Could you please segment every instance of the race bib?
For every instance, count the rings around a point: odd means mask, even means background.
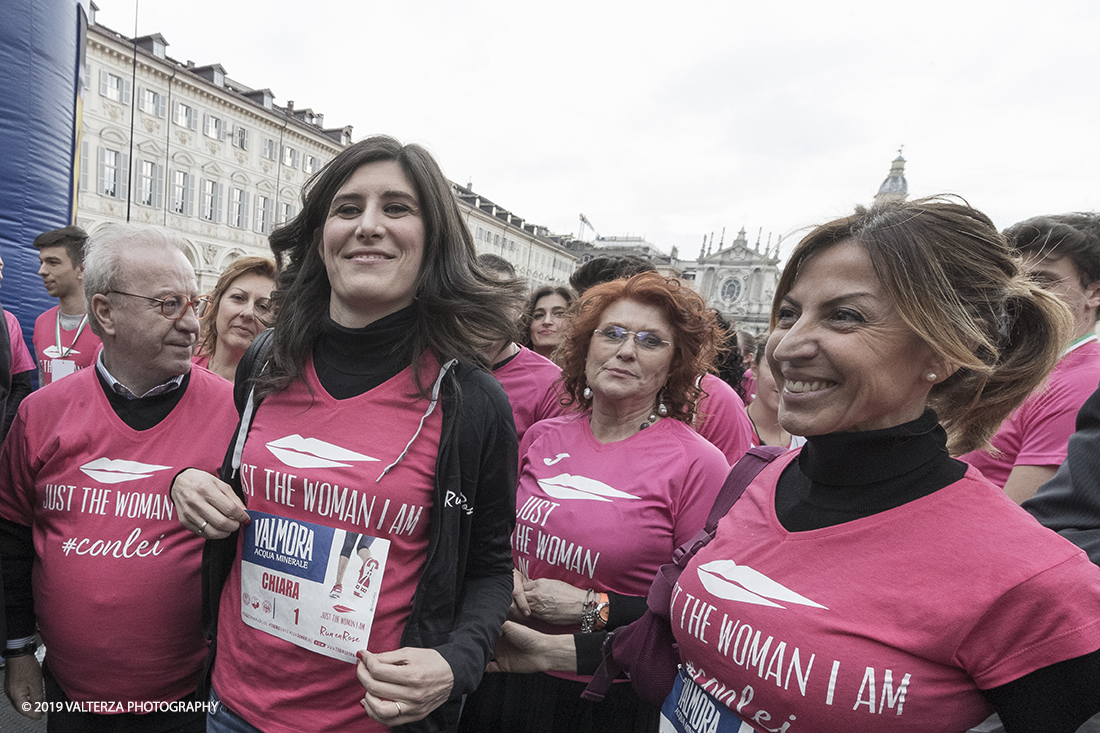
[[[51,369],[50,368],[51,381],[56,381],[77,371],[77,366],[75,361],[67,359],[52,359],[50,363]]]
[[[382,582],[389,545],[388,540],[251,510],[252,521],[245,529],[241,571],[242,619],[247,625],[320,654],[355,664],[356,652],[366,648]]]
[[[690,679],[681,666],[672,690],[662,706],[659,733],[755,733],[755,729],[743,721],[730,709],[716,700]],[[788,726],[784,725],[779,730],[786,731]]]

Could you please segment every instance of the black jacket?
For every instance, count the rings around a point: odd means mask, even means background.
[[[505,620],[513,588],[510,538],[514,525],[518,448],[511,408],[501,385],[483,370],[457,363],[443,379],[441,404],[443,422],[438,456],[426,563],[412,600],[412,612],[402,635],[402,645],[436,649],[448,662],[455,677],[450,699],[420,722],[399,726],[398,730],[424,732],[453,730],[457,725],[461,696],[476,689]],[[216,637],[221,590],[236,558],[237,533],[224,539],[207,541],[203,556],[203,625],[210,644],[204,687],[208,687],[216,649]],[[221,476],[244,502],[239,476],[231,467],[233,446],[229,447]],[[247,394],[239,378],[235,397],[239,413],[243,412]]]

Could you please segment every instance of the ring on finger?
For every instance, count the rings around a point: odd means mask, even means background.
[[[199,525],[198,532],[200,534],[204,534],[205,528],[208,524],[208,523],[209,522],[204,520],[200,526]]]
[[[397,708],[397,713],[395,717],[400,717],[402,714],[402,710],[401,706],[399,702],[395,700],[394,702]]]

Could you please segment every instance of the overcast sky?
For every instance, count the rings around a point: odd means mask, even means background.
[[[920,3],[802,0],[557,0],[538,4],[512,0],[405,0],[399,3],[367,0],[139,0],[137,34],[162,33],[173,59],[222,64],[232,79],[324,114],[326,127],[354,126],[355,140],[379,132],[427,146],[447,174],[531,222],[575,236],[582,211],[602,236],[639,235],[663,249],[694,258],[705,235],[728,242],[745,226],[751,242],[783,236],[786,255],[804,228],[849,213],[854,205],[870,201],[903,143],[910,196],[957,192],[1003,227],[1035,214],[1100,209],[1097,72],[1100,68],[1100,4],[1091,0],[929,0]],[[129,37],[135,32],[135,0],[97,0],[99,22]]]

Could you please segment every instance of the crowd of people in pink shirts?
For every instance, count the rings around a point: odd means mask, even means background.
[[[112,225],[89,235],[71,226],[37,237],[42,283],[59,304],[38,316],[30,350],[14,317],[5,312],[10,354],[0,478],[0,545],[7,695],[16,709],[58,731],[624,731],[1100,731],[1100,498],[1100,343],[1100,215],[1080,213],[1033,217],[999,232],[984,214],[950,196],[876,205],[819,226],[799,243],[779,278],[768,333],[752,334],[708,306],[692,288],[639,257],[595,257],[564,283],[530,288],[505,258],[477,253],[443,174],[425,149],[377,135],[347,148],[306,186],[301,214],[271,235],[272,257],[237,257],[204,296],[178,234],[155,226]],[[624,676],[596,702],[583,695],[623,629],[650,619],[653,578],[686,546],[693,554],[673,588],[668,622],[681,662],[662,706],[647,704]],[[784,449],[746,487],[710,537],[699,534],[731,469],[755,445]]]

